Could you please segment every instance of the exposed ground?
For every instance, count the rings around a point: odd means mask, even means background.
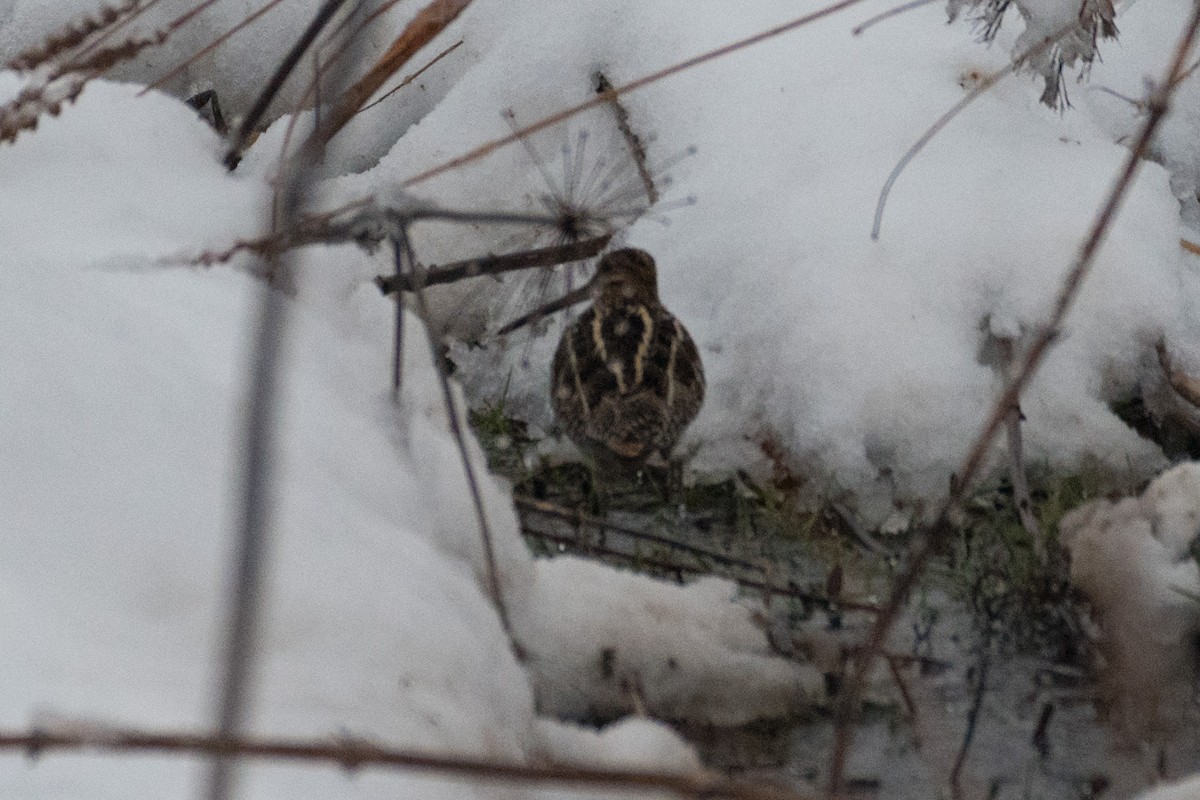
[[[946,776],[956,775],[963,798],[1113,798],[1127,796],[1160,774],[1179,776],[1200,766],[1200,714],[1193,705],[1187,723],[1153,747],[1125,747],[1106,723],[1094,670],[1097,656],[1086,603],[1068,584],[1066,559],[1054,540],[1061,515],[1090,498],[1139,488],[1099,469],[1068,476],[1034,474],[1033,515],[1048,538],[1044,560],[1018,516],[1008,483],[975,494],[957,516],[954,546],[939,555],[898,624],[863,715],[847,775],[856,797],[904,800],[955,795]],[[825,669],[830,696],[801,717],[758,722],[735,730],[678,725],[711,766],[811,789],[823,783],[833,738],[840,658],[830,655],[830,640],[852,651],[903,556],[912,531],[885,533],[861,529],[847,508],[832,502],[819,509],[797,509],[789,501],[788,486],[757,486],[740,477],[715,485],[667,488],[672,478],[653,470],[640,481],[595,492],[591,473],[581,464],[548,465],[537,458],[522,426],[493,409],[475,412],[472,419],[494,467],[513,482],[528,543],[545,556],[569,551],[677,581],[715,573],[740,582],[748,594],[766,597],[770,618],[764,622],[782,655],[815,660]]]

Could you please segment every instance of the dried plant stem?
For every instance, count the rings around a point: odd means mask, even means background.
[[[978,727],[978,722],[985,698],[990,668],[990,634],[985,639],[976,674],[976,684],[971,706],[968,712],[967,724],[960,747],[950,774],[949,783],[953,800],[962,800],[963,796],[961,777]]]
[[[905,569],[894,581],[888,598],[873,626],[863,653],[845,686],[841,712],[838,718],[828,786],[829,796],[836,797],[842,793],[845,767],[853,735],[853,724],[867,674],[902,607],[933,553],[951,534],[950,514],[974,480],[994,439],[1012,407],[1018,403],[1020,394],[1044,359],[1091,268],[1096,253],[1140,166],[1147,148],[1169,107],[1170,99],[1177,84],[1175,80],[1200,30],[1200,3],[1195,3],[1187,26],[1175,50],[1170,68],[1150,96],[1147,117],[1110,192],[1093,222],[1074,263],[1066,274],[1050,316],[1025,353],[1021,365],[993,405],[981,430],[956,474],[956,478],[929,531],[916,537]]]
[[[148,85],[140,92],[139,96],[158,88],[171,80],[197,61],[213,51],[226,41],[237,33],[250,25],[282,3],[284,0],[270,0],[263,7],[248,16],[232,28],[221,35],[187,59]],[[189,14],[180,18],[185,20],[189,19],[197,12],[194,8]]]
[[[897,163],[886,180],[878,198],[871,233],[871,240],[878,240],[882,224],[882,220],[888,197],[896,181],[907,166],[924,148],[937,135],[961,112],[1000,81],[1016,72],[1030,59],[1038,56],[1044,51],[1050,48],[1064,35],[1074,28],[1077,22],[1073,21],[1049,35],[1014,58],[1008,66],[987,76],[927,129],[923,135],[908,149]]]
[[[389,97],[410,84],[428,70],[463,44],[465,40],[461,39],[443,50],[418,70],[405,77],[401,82],[374,101],[362,107],[359,113],[363,112],[383,102]]]
[[[1044,564],[1048,562],[1049,556],[1044,534],[1034,512],[1031,493],[1023,455],[1022,412],[1018,406],[1011,409],[1005,421],[1009,460],[1009,472],[1013,493],[1013,499],[1020,522],[1031,538],[1035,553],[1040,561]]]
[[[1158,362],[1170,385],[1180,397],[1194,407],[1200,408],[1200,380],[1194,377],[1175,365],[1167,350],[1165,340],[1160,339],[1156,346]]]
[[[243,148],[273,100],[299,61],[340,8],[345,4],[346,0],[326,0],[301,36],[287,54],[266,86],[262,90],[231,141],[223,163],[230,169],[234,169],[241,158]],[[311,147],[310,152],[315,153],[322,149],[328,137]]]
[[[503,629],[518,655],[523,653],[513,628],[501,584],[494,540],[483,502],[482,495],[472,462],[460,420],[459,408],[451,385],[441,337],[434,329],[428,328],[428,336],[432,357],[442,392],[450,430],[458,449],[470,495],[477,515],[485,562],[485,579]],[[425,286],[426,270],[415,257],[406,229],[402,228],[399,237],[392,241],[397,276],[407,273],[414,277],[413,290],[421,317],[428,322],[431,318],[424,290]]]
[[[470,4],[471,0],[432,0],[408,24],[389,49],[369,71],[352,86],[344,92],[315,136],[320,136],[324,142],[336,135],[388,79],[398,71],[421,49],[453,22]]]
[[[432,773],[452,778],[528,785],[569,787],[577,789],[606,788],[667,791],[681,797],[728,798],[735,800],[805,800],[806,796],[767,784],[725,778],[709,772],[685,774],[597,768],[567,764],[525,765],[467,756],[440,755],[387,748],[359,742],[327,742],[286,739],[217,738],[186,732],[156,732],[102,728],[92,730],[60,732],[46,731],[0,732],[0,751],[22,751],[35,758],[51,751],[74,750],[135,754],[201,754],[244,757],[308,763],[325,762],[347,770],[367,768],[397,768],[413,772]]]
[[[1014,405],[1009,411],[1005,421],[1005,425],[1008,448],[1010,481],[1012,485],[1013,499],[1019,520],[1032,539],[1035,554],[1044,565],[1048,562],[1049,557],[1044,534],[1034,512],[1032,499],[1024,459],[1021,423],[1023,416],[1019,405]],[[997,342],[1006,380],[1011,380],[1015,359],[1014,341],[1010,338],[1000,337]]]
[[[603,72],[596,74],[597,92],[608,99],[616,119],[617,126],[633,158],[640,179],[645,190],[650,205],[657,203],[660,196],[647,163],[647,157],[644,145],[632,128],[628,113],[611,83]]]
[[[503,255],[490,255],[425,269],[422,288],[456,281],[482,275],[495,275],[517,270],[550,266],[582,260],[593,257],[601,252],[611,239],[611,233],[578,242]],[[400,292],[412,292],[416,290],[416,277],[411,274],[397,273],[389,276],[378,276],[376,283],[385,295]]]
[[[773,38],[829,16],[858,3],[863,0],[840,0],[835,3],[808,14],[754,35],[696,56],[612,89],[608,92],[544,118],[508,135],[486,143],[462,155],[410,177],[401,184],[402,188],[408,188],[488,155],[497,150],[585,111],[611,101],[611,97],[627,94],[679,73]]]
[[[871,27],[886,20],[937,1],[938,0],[911,0],[911,2],[907,2],[887,10],[869,18],[852,29],[852,34],[857,37]]]
[[[1015,73],[1023,62],[1015,60],[1010,65],[988,76],[941,117],[908,149],[897,163],[883,185],[877,202],[871,234],[871,240],[878,240],[881,228],[883,215],[890,192],[901,172],[940,131],[962,111],[1004,78]],[[1051,39],[1046,39],[1043,46],[1047,46]]]
[[[280,366],[288,323],[287,300],[275,286],[263,287],[251,354],[249,407],[245,421],[244,440],[245,463],[241,483],[241,507],[225,628],[226,638],[217,698],[216,738],[226,740],[239,736],[249,712],[257,637],[260,624],[263,576],[268,558],[271,505],[270,490],[277,431],[275,423]],[[296,224],[297,210],[302,206],[309,170],[316,159],[302,161],[281,178],[284,183],[280,220],[286,237],[287,227]],[[210,800],[226,800],[232,795],[236,768],[232,759],[216,757],[211,764],[205,796]],[[286,263],[269,263],[269,275],[286,269]],[[317,33],[328,23],[329,15],[318,15]]]
[[[501,336],[506,335],[526,325],[534,323],[549,315],[583,302],[591,298],[592,286],[590,281],[585,284],[548,303],[544,304],[530,312],[506,324],[497,330],[496,335]]]
[[[185,261],[184,263],[208,265],[227,262],[239,253],[246,252],[269,258],[296,247],[314,244],[354,243],[362,245],[377,245],[387,237],[387,232],[399,225],[422,219],[433,219],[464,223],[519,224],[552,227],[559,222],[557,218],[541,215],[500,212],[468,212],[430,208],[391,208],[379,206],[372,197],[364,197],[327,211],[301,216],[287,229],[275,231],[258,239],[238,241],[223,251],[207,251]],[[457,280],[465,276],[449,277],[433,275],[430,280],[434,284]],[[528,257],[538,259],[553,259],[551,253]],[[535,266],[566,263],[549,260],[544,264],[529,264]],[[521,258],[525,254],[513,254],[513,258]],[[474,261],[463,261],[459,265],[468,265]],[[384,281],[389,281],[391,276],[383,276]]]

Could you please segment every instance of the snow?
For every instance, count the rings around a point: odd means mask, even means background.
[[[986,332],[1026,341],[1045,317],[1061,277],[1124,157],[1122,124],[1089,92],[1085,109],[1060,116],[1040,106],[1034,80],[1009,78],[949,125],[898,179],[878,243],[867,238],[878,190],[897,159],[976,79],[1009,61],[931,6],[852,37],[849,28],[888,4],[868,1],[857,16],[841,15],[646,88],[622,99],[655,164],[697,148],[674,168],[667,198],[696,197],[662,224],[652,213],[618,236],[658,258],[663,298],[702,346],[709,399],[680,450],[700,474],[770,473],[764,448],[783,453],[814,497],[845,493],[870,520],[925,506],[942,493],[1001,383]],[[186,261],[263,233],[288,116],[276,120],[233,175],[221,168],[222,143],[178,98],[212,85],[233,114],[241,113],[318,4],[304,0],[247,28],[158,91],[141,90],[248,13],[248,2],[218,3],[168,42],[84,89],[77,101],[0,150],[0,443],[0,556],[0,727],[75,722],[177,728],[208,725],[224,579],[241,468],[247,332],[263,290],[249,258],[204,269]],[[319,247],[296,256],[274,490],[273,557],[253,731],[315,738],[343,734],[384,744],[534,763],[546,758],[695,771],[696,754],[663,724],[636,718],[593,732],[556,720],[623,714],[639,706],[662,716],[723,725],[785,714],[818,694],[816,671],[772,655],[754,602],[716,578],[678,587],[571,558],[534,561],[521,540],[507,485],[486,473],[479,446],[468,443],[497,547],[501,583],[527,662],[516,658],[488,598],[476,518],[430,361],[424,327],[409,315],[403,396],[394,404],[387,386],[392,308],[368,281],[391,264],[350,247]],[[399,183],[508,130],[504,108],[524,124],[591,96],[598,68],[616,85],[794,16],[795,4],[587,3],[477,3],[422,56],[465,42],[408,94],[365,114],[340,136],[323,167],[322,203],[393,196]],[[1180,204],[1196,186],[1186,109],[1170,119],[1159,145],[1165,167],[1142,167],[1059,343],[1023,401],[1029,456],[1069,470],[1089,459],[1149,477],[1166,459],[1108,409],[1158,379],[1152,347],[1164,335],[1184,365],[1200,324],[1195,270],[1179,248]],[[560,319],[501,341],[487,334],[568,280],[537,277],[478,282],[437,292],[433,328],[462,337],[453,351],[466,400],[495,401],[506,384],[510,410],[549,430],[546,373]],[[0,755],[0,796],[154,798],[186,790],[196,765],[171,759]],[[394,773],[256,765],[246,783],[249,797],[461,797],[489,791]],[[422,199],[453,209],[537,208],[547,186],[525,148],[514,147],[411,188]],[[1162,71],[1161,32],[1187,10],[1183,0],[1132,7],[1124,47],[1106,50],[1105,79],[1135,81]],[[432,264],[547,239],[527,229],[428,225],[415,230],[418,253]],[[611,109],[601,107],[531,141],[561,176],[561,145],[588,133],[583,169],[625,160]],[[6,59],[61,26],[81,7],[47,0],[0,0],[0,55]],[[1145,538],[1153,513],[1168,536],[1165,497],[1139,500],[1127,530],[1160,606],[1164,540]],[[399,3],[359,55],[376,56],[413,11]],[[144,32],[176,17],[190,3],[168,0],[132,29]],[[601,199],[637,203],[627,168]],[[272,116],[298,104],[305,82],[293,79]],[[22,79],[0,72],[0,100],[17,96]]]
[[[1191,778],[1159,786],[1138,796],[1137,800],[1190,800],[1200,795],[1200,776],[1195,776]]]
[[[223,171],[219,140],[182,104],[131,85],[95,81],[67,112],[0,152],[0,235],[5,243],[0,406],[0,507],[7,536],[0,538],[1,726],[131,725],[182,730],[211,724],[211,686],[239,474],[245,463],[240,424],[245,402],[246,335],[263,289],[244,261],[213,268],[184,266],[183,258],[261,234],[271,187],[258,176]],[[670,730],[647,721],[596,734],[577,731],[539,717],[537,674],[515,657],[487,598],[478,526],[419,322],[408,316],[405,388],[399,404],[388,398],[390,303],[360,277],[371,262],[351,247],[310,250],[296,261],[298,293],[291,301],[276,477],[270,589],[253,732],[323,738],[337,733],[393,746],[524,761],[554,757],[688,771],[696,757]],[[495,541],[503,591],[531,660],[563,676],[576,654],[614,644],[635,663],[661,663],[670,652],[690,661],[680,673],[645,682],[645,701],[682,719],[776,716],[803,700],[795,665],[769,655],[765,637],[729,582],[676,587],[592,565],[582,573],[568,562],[535,563],[521,539],[507,488],[486,473],[482,451],[469,443]],[[191,763],[167,759],[46,758],[36,763],[0,755],[0,795],[144,797],[182,792],[196,773]],[[329,769],[261,766],[250,769],[246,796],[464,796],[462,785],[374,772],[350,777]],[[585,704],[612,703],[612,687],[598,675],[576,681],[571,695]],[[611,605],[564,602],[574,591],[605,598],[619,590],[630,605],[614,624]],[[674,627],[653,638],[635,633],[656,611],[668,607]],[[4,74],[2,90],[15,95],[18,81]],[[706,687],[709,680],[723,689],[715,702]]]
[[[694,469],[718,477],[738,466],[766,476],[765,442],[791,455],[789,465],[815,496],[853,495],[868,520],[883,520],[897,503],[924,508],[943,492],[999,388],[998,370],[983,359],[989,327],[1018,332],[1017,350],[1045,319],[1061,280],[1126,153],[1084,114],[1059,115],[1038,105],[1036,85],[1013,77],[980,99],[943,131],[900,177],[890,198],[879,243],[867,237],[880,185],[905,150],[982,74],[1005,66],[1004,53],[978,47],[965,26],[945,26],[936,7],[908,13],[855,38],[848,17],[835,17],[638,91],[623,100],[636,129],[652,138],[650,161],[662,162],[694,145],[699,154],[678,165],[668,197],[695,196],[695,206],[671,212],[668,227],[646,218],[622,233],[622,240],[656,254],[664,303],[688,326],[701,348],[709,385],[707,403],[680,447]],[[1179,210],[1164,170],[1146,164],[1133,184],[1062,338],[1023,401],[1029,459],[1075,470],[1088,458],[1148,476],[1165,463],[1157,448],[1131,431],[1108,407],[1157,379],[1150,349],[1159,337],[1183,341],[1196,332],[1195,278],[1178,247]],[[676,5],[609,4],[564,15],[549,34],[534,7],[521,11],[480,3],[464,15],[472,26],[491,18],[498,40],[421,121],[368,173],[334,180],[337,202],[378,192],[508,131],[498,111],[510,106],[524,123],[588,97],[592,73],[602,67],[615,85],[789,17],[788,4],[704,10],[703,25],[681,26]],[[483,348],[455,352],[471,397],[496,403],[504,386],[509,408],[543,429],[552,424],[545,396],[546,370],[560,320],[539,337],[520,333],[501,340],[486,335],[555,290],[540,277],[515,278],[445,291],[437,324],[465,337],[481,337]],[[412,188],[449,207],[512,208],[523,190],[529,208],[546,189],[537,164],[516,145]],[[596,109],[559,131],[533,137],[553,176],[563,174],[556,152],[582,129],[592,132],[590,158],[622,158],[608,109]],[[508,232],[437,232],[421,239],[419,253],[433,264],[503,247]],[[865,4],[863,18],[883,4]]]
[[[1095,500],[1072,511],[1060,523],[1062,539],[1071,556],[1071,581],[1088,597],[1101,630],[1100,648],[1104,656],[1103,675],[1125,733],[1135,736],[1174,720],[1184,710],[1176,698],[1191,686],[1196,633],[1200,633],[1200,567],[1191,550],[1200,535],[1200,463],[1184,463],[1158,476],[1141,496],[1118,501]]]

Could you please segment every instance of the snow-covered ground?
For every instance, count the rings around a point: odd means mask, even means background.
[[[4,240],[0,415],[4,457],[0,464],[0,697],[0,725],[8,729],[85,723],[176,729],[208,725],[238,481],[244,464],[242,430],[250,324],[264,288],[237,265],[206,269],[159,261],[222,246],[260,231],[270,189],[260,177],[224,172],[219,139],[186,106],[162,95],[137,96],[138,86],[95,82],[68,112],[0,152],[0,236]],[[388,385],[392,308],[376,289],[353,278],[359,254],[345,248],[311,252],[297,265],[302,289],[290,311],[274,497],[273,556],[254,732],[290,736],[354,736],[381,744],[523,762],[563,760],[692,771],[696,760],[675,734],[646,720],[591,734],[539,716],[539,708],[580,715],[609,709],[636,684],[650,712],[730,722],[784,713],[820,685],[799,666],[769,655],[765,636],[751,620],[755,603],[735,599],[734,585],[715,579],[686,589],[569,560],[535,564],[521,539],[506,487],[487,476],[482,489],[497,548],[504,594],[529,662],[519,663],[485,594],[478,528],[420,325],[410,315],[404,396],[393,404]],[[158,797],[183,793],[196,768],[182,760],[52,757],[33,763],[14,753],[0,756],[0,795],[7,797]],[[457,797],[471,792],[460,784],[370,772],[352,777],[330,769],[266,767],[250,772],[249,796]],[[482,453],[472,442],[474,468],[486,476]],[[5,74],[2,93],[11,97],[19,83]],[[612,674],[600,675],[605,651],[612,651]]]
[[[658,257],[663,298],[697,338],[710,382],[705,406],[682,446],[696,469],[724,475],[733,466],[764,470],[763,443],[788,454],[791,468],[823,495],[850,490],[869,520],[883,519],[894,500],[924,502],[941,494],[998,390],[998,366],[989,361],[988,335],[1015,338],[1018,350],[1040,323],[1126,151],[1086,112],[1057,113],[1038,104],[1039,83],[1025,76],[1005,80],[949,125],[903,173],[890,197],[878,243],[868,238],[878,193],[891,168],[911,144],[978,79],[1008,62],[1004,48],[977,45],[967,24],[948,26],[936,6],[915,11],[853,37],[851,25],[885,6],[876,2],[648,87],[623,100],[635,129],[651,137],[650,162],[666,161],[694,146],[698,153],[675,167],[669,197],[694,196],[696,205],[669,213],[669,226],[648,217],[626,231],[625,239]],[[1151,345],[1163,336],[1189,354],[1198,323],[1193,258],[1179,250],[1179,208],[1163,168],[1142,168],[1060,342],[1023,401],[1029,458],[1072,469],[1087,455],[1118,469],[1150,474],[1164,463],[1159,453],[1110,411],[1108,402],[1138,395],[1140,384],[1159,381]],[[530,121],[588,97],[591,75],[601,68],[615,85],[785,19],[790,8],[762,3],[684,14],[677,4],[607,3],[575,8],[547,30],[538,7],[495,9],[490,48],[372,171],[337,180],[339,201],[376,192],[509,130],[499,111],[511,107],[519,121]],[[503,393],[512,410],[543,426],[550,422],[544,387],[556,327],[537,340],[521,333],[459,355],[472,395],[495,402]],[[507,208],[547,191],[538,167],[522,147],[512,147],[412,188],[448,206]],[[513,278],[499,292],[490,280],[445,301],[444,323],[476,335],[481,305],[492,331],[534,303],[540,278]],[[534,138],[553,180],[567,181],[559,148],[587,128],[590,161],[624,156],[607,110]],[[435,263],[498,247],[498,234],[429,236],[422,251]],[[1107,58],[1137,77],[1160,73],[1169,49],[1146,40],[1133,54],[1113,47]],[[1153,13],[1180,18],[1185,2]]]
[[[888,4],[865,1],[861,7],[653,85],[622,100],[654,163],[698,149],[672,169],[670,197],[695,197],[664,224],[650,215],[620,235],[658,258],[663,300],[693,331],[708,371],[709,399],[682,447],[699,472],[767,471],[766,444],[818,493],[847,489],[868,519],[939,495],[1000,385],[988,337],[1027,338],[1039,323],[1122,159],[1134,112],[1113,98],[1071,86],[1076,109],[1061,115],[1037,104],[1042,86],[1024,75],[1001,83],[943,131],[896,182],[877,243],[868,238],[877,194],[891,167],[926,128],[985,73],[1004,66],[1021,27],[1015,19],[990,50],[931,5],[852,37],[852,25]],[[262,292],[247,259],[203,269],[179,261],[263,232],[286,117],[260,138],[236,173],[224,172],[220,140],[174,96],[139,90],[249,12],[248,2],[227,2],[115,76],[133,82],[93,81],[76,104],[0,150],[0,663],[0,725],[11,729],[65,718],[160,727],[208,725],[224,582],[240,470],[250,323]],[[814,695],[814,673],[771,655],[750,602],[716,579],[682,589],[569,559],[534,562],[523,545],[505,485],[487,476],[482,492],[497,544],[504,597],[528,661],[517,660],[487,599],[477,526],[420,325],[409,317],[404,396],[394,404],[387,386],[391,308],[368,280],[390,266],[386,257],[333,246],[296,257],[276,469],[272,572],[254,731],[363,737],[382,743],[530,762],[550,758],[692,770],[695,758],[667,729],[639,720],[592,735],[542,715],[608,714],[643,702],[651,713],[726,724],[785,713]],[[589,97],[597,69],[616,85],[798,14],[795,3],[477,2],[428,51],[465,41],[413,91],[366,113],[338,138],[324,165],[323,203],[390,193],[410,176],[508,131],[503,109],[525,123]],[[1200,368],[1195,258],[1181,251],[1180,199],[1194,206],[1193,108],[1172,116],[1158,145],[1165,167],[1144,165],[1057,346],[1023,401],[1029,456],[1069,470],[1087,458],[1147,476],[1166,462],[1157,448],[1132,432],[1107,406],[1161,380],[1152,348],[1164,336],[1184,367]],[[486,333],[537,302],[538,277],[442,291],[433,325],[482,341],[454,353],[469,398],[506,399],[512,412],[548,428],[545,376],[556,329],[497,340]],[[0,756],[0,796],[49,798],[162,796],[184,792],[195,765],[171,760]],[[177,95],[215,86],[233,113],[243,110],[318,3],[294,0],[168,85]],[[440,206],[480,210],[527,209],[548,188],[526,149],[511,147],[410,189]],[[1092,79],[1138,95],[1143,77],[1159,76],[1188,3],[1144,0],[1121,14],[1122,44],[1109,43]],[[251,773],[251,796],[462,796],[463,785],[380,773],[261,766]],[[555,181],[570,178],[559,150],[587,131],[583,175],[625,158],[610,109],[602,108],[533,139]],[[430,225],[416,231],[419,254],[435,264],[531,240],[529,232]],[[51,0],[0,0],[0,56],[9,57],[81,9]],[[400,4],[361,55],[376,54],[412,10]],[[171,0],[150,21],[159,26],[189,4]],[[1,74],[0,102],[20,91],[18,76]]]

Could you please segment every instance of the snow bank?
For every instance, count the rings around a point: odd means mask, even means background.
[[[1152,789],[1138,796],[1137,800],[1193,800],[1200,795],[1200,776],[1193,777],[1169,784],[1165,784]]]
[[[1139,736],[1155,725],[1174,720],[1180,711],[1179,694],[1189,695],[1195,667],[1196,634],[1200,632],[1200,566],[1192,552],[1200,534],[1200,464],[1187,462],[1157,477],[1140,497],[1113,501],[1095,500],[1069,513],[1060,524],[1062,539],[1071,556],[1071,580],[1088,598],[1101,629],[1102,672],[1119,719],[1128,733]]]
[[[537,563],[536,608],[553,610],[519,626],[534,655],[530,660],[540,709],[569,718],[614,718],[642,707],[653,716],[675,719],[699,716],[718,725],[737,725],[822,699],[822,675],[813,668],[802,668],[772,656],[753,614],[758,604],[735,605],[735,586],[720,579],[703,579],[683,590],[643,576],[613,572],[601,565],[569,556]],[[758,692],[749,698],[741,686],[724,682],[732,675],[754,676]],[[701,618],[693,610],[705,606],[711,612]]]
[[[219,166],[220,142],[188,108],[162,95],[137,96],[139,87],[96,81],[67,112],[0,151],[0,277],[0,375],[0,442],[0,652],[1,727],[12,729],[77,720],[161,728],[206,727],[212,719],[211,686],[239,476],[245,462],[240,426],[245,405],[246,334],[263,290],[242,261],[211,268],[181,267],[179,258],[260,234],[270,186],[253,172],[229,175]],[[485,593],[477,525],[420,324],[409,315],[404,393],[397,405],[389,397],[391,306],[364,278],[373,262],[351,247],[308,250],[297,262],[298,294],[291,300],[274,494],[273,552],[253,732],[265,735],[357,737],[382,744],[524,762],[548,757],[692,771],[696,757],[672,732],[645,721],[591,735],[538,718],[541,669],[564,682],[578,654],[612,646],[635,664],[661,664],[671,652],[695,659],[672,680],[644,682],[646,704],[695,721],[782,713],[801,699],[794,665],[766,656],[764,636],[724,582],[679,589],[604,568],[535,563],[520,537],[507,486],[486,474],[481,449],[470,443],[496,545],[504,594],[536,670],[517,661]],[[183,793],[197,771],[181,759],[0,755],[0,796],[151,798]],[[248,771],[247,797],[464,797],[489,791],[395,773],[258,764]],[[610,688],[582,675],[572,695],[582,703],[611,703]],[[640,634],[666,607],[676,627],[654,639]],[[0,74],[0,93],[15,93],[17,80]]]
[[[209,5],[175,28],[163,44],[143,49],[136,58],[116,66],[105,77],[154,85],[183,99],[205,90],[214,90],[226,118],[234,123],[246,113],[276,70],[284,53],[295,43],[322,4],[319,0],[286,0],[258,15],[267,2],[225,1]],[[406,130],[436,104],[470,62],[477,60],[481,39],[467,35],[462,45],[414,84],[356,118],[328,152],[325,163],[331,174],[363,169],[375,162]],[[351,62],[345,74],[361,74],[364,65],[378,60],[420,6],[398,2],[381,11],[387,0],[366,0],[360,17],[331,27],[342,30],[356,30],[364,17],[375,15],[366,35],[359,37],[353,50],[343,50],[340,44],[319,44],[283,88],[268,110],[267,122],[295,108],[312,107],[313,57],[323,64]],[[56,33],[76,19],[119,4],[116,0],[93,0],[65,3],[54,0],[0,0],[0,63],[8,63],[16,54]],[[120,31],[108,44],[164,31],[200,4],[194,0],[160,0]],[[448,34],[430,43],[428,59],[457,41]],[[391,89],[425,62],[421,62],[387,84],[379,94]],[[197,55],[220,38],[222,44],[201,57]]]
[[[887,4],[867,3],[855,15],[843,14],[646,88],[623,99],[634,129],[651,140],[650,161],[662,162],[694,145],[699,154],[676,166],[670,196],[695,195],[696,206],[671,212],[669,227],[645,218],[622,237],[657,256],[664,302],[688,325],[699,344],[710,382],[706,405],[681,447],[698,470],[721,474],[740,466],[766,472],[763,444],[781,448],[815,493],[853,491],[869,517],[882,519],[898,500],[916,504],[942,493],[999,388],[997,368],[986,359],[989,335],[1013,336],[1019,347],[1039,324],[1126,152],[1084,114],[1058,115],[1038,105],[1038,85],[1028,77],[1011,78],[986,95],[942,132],[898,180],[887,209],[880,242],[868,239],[877,194],[897,158],[983,74],[1006,65],[1005,54],[978,46],[966,25],[946,26],[941,8],[915,10],[853,38],[850,27]],[[525,123],[586,98],[598,68],[616,85],[793,16],[794,4],[782,2],[718,8],[614,1],[542,22],[542,10],[478,3],[466,15],[478,31],[491,24],[495,42],[437,106],[368,174],[338,181],[339,201],[379,191],[509,130],[499,112],[508,107]],[[1161,335],[1184,341],[1197,332],[1195,275],[1180,260],[1177,205],[1163,170],[1147,164],[1135,182],[1060,341],[1024,400],[1027,454],[1069,470],[1087,457],[1149,474],[1163,465],[1161,454],[1111,413],[1109,401],[1136,396],[1139,383],[1154,378],[1151,346]],[[545,374],[561,320],[501,342],[485,335],[556,290],[542,275],[456,288],[445,293],[438,323],[468,338],[482,335],[484,348],[455,353],[473,398],[496,402],[505,386],[511,409],[539,426],[550,426]],[[547,189],[539,168],[523,148],[513,146],[413,189],[450,207],[511,208],[536,206]],[[581,172],[610,166],[625,156],[610,110],[602,108],[532,141],[553,181],[569,184],[579,172],[559,151],[585,128],[590,134]],[[511,233],[487,231],[425,234],[419,252],[433,264],[513,245]]]

